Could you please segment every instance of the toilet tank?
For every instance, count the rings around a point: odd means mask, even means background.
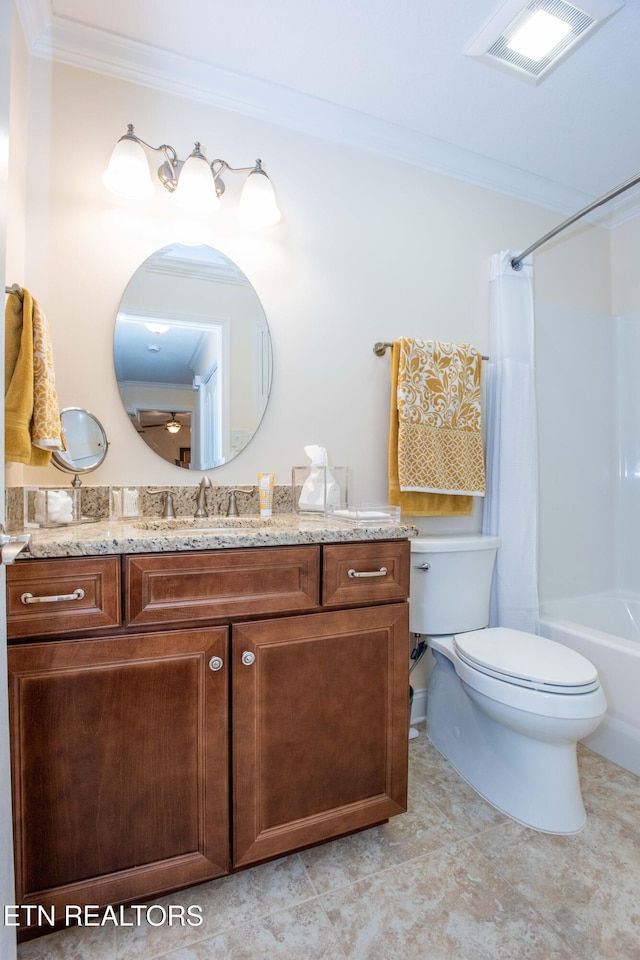
[[[488,625],[491,583],[497,550],[500,545],[499,537],[476,535],[424,536],[411,540],[410,617],[410,631],[431,635],[444,635],[480,629]]]

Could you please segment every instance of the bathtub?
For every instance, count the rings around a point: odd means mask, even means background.
[[[566,645],[588,658],[597,668],[608,705],[607,715],[598,729],[583,742],[593,750],[635,773],[640,775],[640,598],[614,595],[594,595],[544,603],[540,609],[540,634]]]

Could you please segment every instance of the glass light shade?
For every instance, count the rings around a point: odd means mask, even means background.
[[[181,428],[181,424],[176,420],[172,419],[165,424],[165,429],[172,434],[175,434],[179,432]]]
[[[256,227],[275,225],[281,218],[281,213],[277,205],[274,191],[269,177],[261,170],[256,170],[249,174],[243,188],[238,207],[238,218],[246,225]]]
[[[185,162],[179,174],[177,187],[173,195],[176,203],[184,212],[192,215],[213,213],[218,209],[219,201],[217,196],[213,174],[208,162],[205,157],[191,155]]]
[[[103,182],[110,191],[124,199],[135,200],[145,199],[153,194],[153,184],[151,180],[147,158],[141,145],[134,140],[125,137],[117,143],[112,153],[109,164],[102,177]]]

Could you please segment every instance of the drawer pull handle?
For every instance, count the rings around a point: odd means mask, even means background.
[[[360,578],[383,577],[387,575],[387,568],[383,566],[378,571],[357,571],[352,568],[348,570],[348,578]]]
[[[43,596],[34,596],[30,593],[25,593],[21,595],[21,603],[26,605],[35,603],[50,602],[69,601],[80,600],[84,598],[85,594],[83,588],[79,588],[70,594]]]

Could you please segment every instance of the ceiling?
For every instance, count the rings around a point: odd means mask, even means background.
[[[347,143],[571,214],[640,172],[640,0],[629,1],[536,86],[464,55],[465,48],[500,8],[504,0],[329,0],[232,0],[134,0],[18,0],[18,9],[32,53],[165,89],[340,143]],[[620,222],[640,212],[640,189],[607,206],[607,223]]]

